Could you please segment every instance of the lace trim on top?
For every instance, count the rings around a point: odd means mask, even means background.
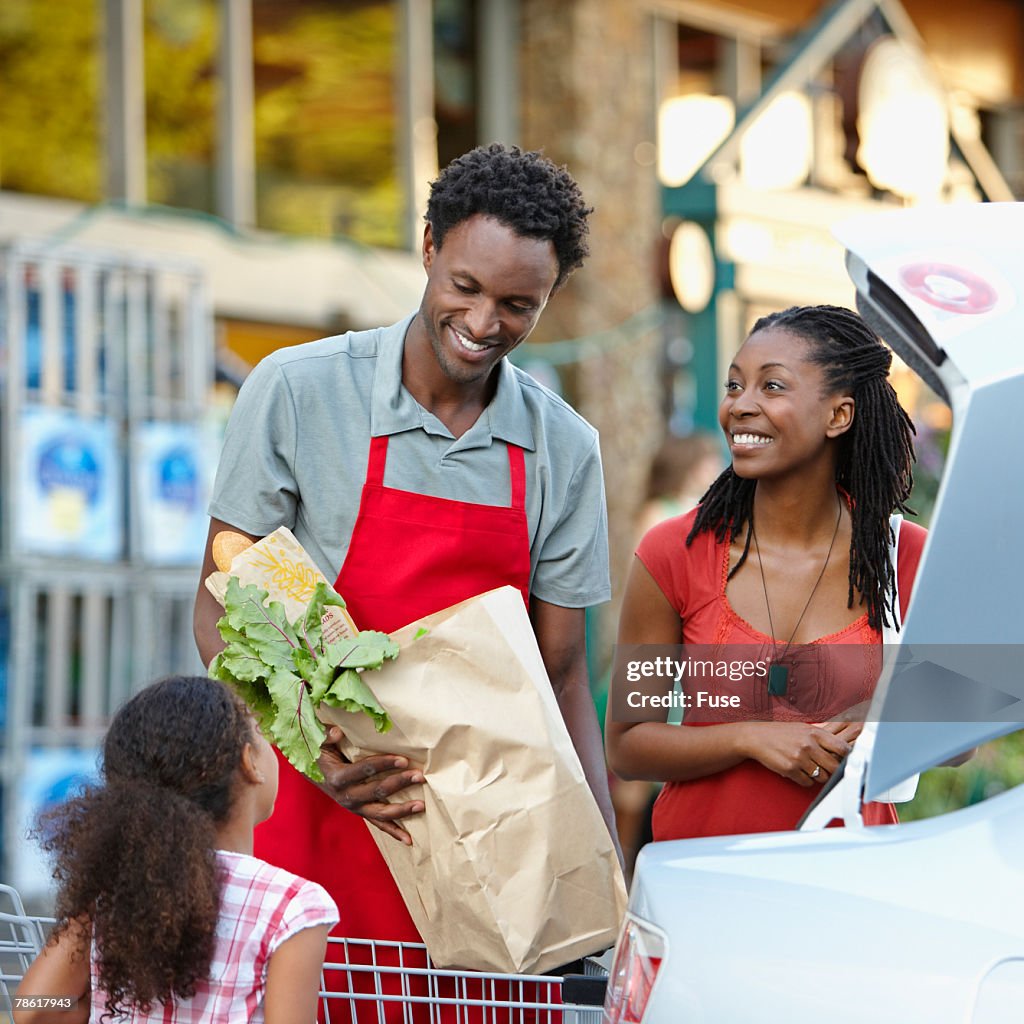
[[[731,627],[738,627],[760,643],[775,644],[781,642],[757,629],[739,615],[732,606],[726,594],[731,543],[727,540],[721,543],[722,550],[721,561],[720,584],[718,598],[722,613],[715,631],[715,643],[722,644],[727,643]],[[866,611],[851,623],[840,630],[807,642],[807,644],[830,644],[855,632],[861,634],[856,642],[868,644],[880,642],[881,634],[869,625]]]

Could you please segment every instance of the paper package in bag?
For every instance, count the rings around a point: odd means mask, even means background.
[[[613,945],[626,907],[626,890],[613,845],[560,714],[521,595],[513,587],[503,587],[411,623],[391,635],[401,648],[399,657],[366,680],[395,723],[389,734],[379,736],[366,716],[321,707],[321,716],[340,725],[346,734],[345,753],[352,761],[376,752],[402,755],[423,769],[428,783],[399,793],[401,801],[423,799],[426,811],[403,820],[413,840],[411,848],[370,827],[436,966],[508,973],[541,973]]]
[[[267,591],[269,600],[281,602],[290,621],[302,618],[318,582],[329,583],[288,528],[280,527],[273,532],[243,550],[232,558],[230,572],[219,571],[211,573],[205,580],[205,587],[223,607],[229,576],[236,576],[242,586],[253,584]],[[345,609],[335,606],[325,608],[323,619],[324,640],[329,643],[355,636],[358,630]]]

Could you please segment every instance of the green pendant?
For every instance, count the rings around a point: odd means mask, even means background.
[[[789,670],[788,666],[778,663],[773,663],[769,666],[767,687],[769,695],[778,696],[786,695]]]

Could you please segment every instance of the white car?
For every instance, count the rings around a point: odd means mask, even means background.
[[[603,1019],[610,1024],[846,1024],[1020,1024],[1024,1019],[1024,786],[941,818],[867,829],[860,823],[860,804],[965,750],[1024,726],[1024,548],[1020,540],[1024,504],[1024,204],[981,204],[883,214],[838,228],[862,314],[954,411],[950,448],[911,607],[895,652],[890,649],[866,727],[849,758],[806,817],[800,831],[677,841],[648,845],[637,860],[626,919],[608,985]],[[843,827],[821,828],[836,817]]]

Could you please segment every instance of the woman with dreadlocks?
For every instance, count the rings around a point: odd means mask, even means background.
[[[897,626],[906,610],[926,531],[890,514],[904,511],[912,483],[913,427],[888,381],[891,353],[854,312],[834,306],[796,307],[759,319],[729,368],[719,415],[733,462],[713,483],[696,509],[652,528],[640,542],[623,601],[618,642],[622,645],[673,644],[700,645],[702,659],[726,659],[731,677],[704,679],[692,675],[684,690],[684,727],[658,722],[616,722],[616,701],[611,703],[606,730],[609,763],[617,775],[666,781],[653,815],[655,840],[792,829],[855,741],[878,672],[882,629]],[[864,820],[875,824],[897,821],[891,804],[867,805]],[[741,680],[732,669],[746,660]]]

